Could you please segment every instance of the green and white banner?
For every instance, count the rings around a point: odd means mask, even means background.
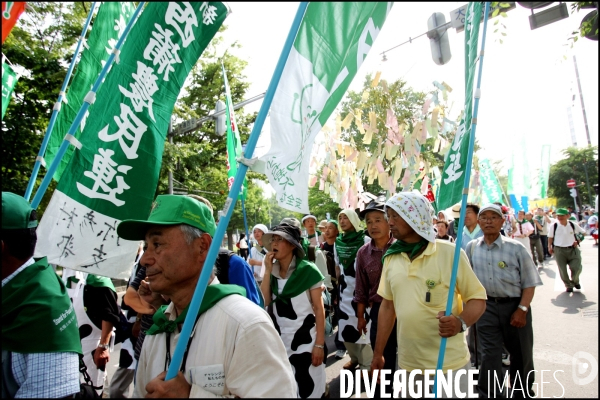
[[[85,96],[90,90],[100,73],[103,67],[134,12],[135,8],[132,2],[104,2],[100,7],[94,20],[93,28],[87,40],[78,64],[60,110],[56,118],[55,124],[48,140],[48,144],[44,158],[47,166],[51,165],[63,141],[65,136],[81,107]],[[61,161],[53,177],[56,181],[60,180],[61,175],[66,168],[75,150],[70,146]],[[88,115],[93,111],[94,105],[92,104],[74,135],[76,139],[80,137]]]
[[[227,178],[228,188],[230,191],[238,168],[236,159],[242,155],[242,147],[240,138],[234,113],[234,109],[225,68],[222,63],[222,70],[226,96],[226,115],[227,135],[226,139],[227,157],[226,156],[228,173]],[[245,199],[247,194],[247,179],[245,176],[243,184],[238,196],[238,199]]]
[[[279,206],[289,210],[305,213],[309,213],[308,198],[309,162],[314,139],[339,103],[375,41],[392,6],[393,2],[310,2],[308,6],[284,69],[270,111],[270,129],[271,149],[260,158],[264,171],[259,167],[257,171],[266,173],[273,188],[276,192]]]
[[[467,165],[467,160],[471,130],[473,107],[473,93],[475,77],[480,21],[480,17],[482,13],[482,4],[478,2],[468,2],[465,21],[465,105],[463,117],[456,132],[451,148],[447,154],[442,175],[442,182],[437,197],[437,210],[444,210],[461,201],[464,182],[464,173],[466,169],[472,167]]]
[[[482,188],[483,188],[483,200],[482,204],[497,202],[503,202],[503,195],[501,187],[495,174],[487,158],[479,161],[479,168],[480,174],[479,176]]]
[[[3,59],[2,66],[2,120],[4,116],[9,103],[11,99],[12,94],[17,81],[17,75],[9,64],[7,64]]]
[[[538,180],[540,188],[539,199],[546,199],[548,196],[548,185],[550,166],[550,153],[551,145],[542,145],[541,154],[541,163]]]
[[[227,7],[221,2],[157,2],[148,4],[129,34],[120,54],[120,62],[115,64],[97,94],[93,111],[88,118],[80,139],[82,147],[75,152],[52,197],[38,228],[38,243],[35,256],[48,256],[49,262],[73,269],[115,278],[125,278],[129,276],[138,242],[120,240],[116,233],[116,227],[123,219],[144,219],[149,215],[157,184],[166,134],[175,102],[189,72],[222,24],[228,13]]]

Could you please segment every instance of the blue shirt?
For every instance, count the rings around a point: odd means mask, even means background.
[[[238,285],[246,289],[246,297],[257,305],[261,306],[261,301],[251,267],[244,259],[237,255],[232,255],[229,259],[229,283]]]
[[[479,225],[477,225],[472,233],[469,233],[468,228],[465,226],[463,227],[462,236],[461,248],[466,251],[467,247],[467,244],[472,240],[479,239],[477,238],[483,237],[483,232],[480,228]]]

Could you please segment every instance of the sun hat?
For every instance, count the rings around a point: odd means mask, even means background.
[[[569,215],[569,213],[567,209],[563,208],[557,208],[559,209],[555,209],[557,210],[555,211],[557,215]]]
[[[38,223],[36,219],[30,220],[33,209],[24,197],[23,197],[11,192],[2,192],[2,229],[10,230],[21,229],[27,229],[37,227]]]
[[[479,217],[484,211],[492,211],[499,215],[500,217],[504,217],[503,216],[502,208],[499,206],[495,204],[487,204],[481,208],[478,214]]]
[[[317,218],[313,215],[312,214],[308,214],[304,216],[301,221],[302,225],[303,225],[306,220],[309,219],[314,219],[316,223],[317,222]]]
[[[268,251],[272,250],[271,240],[274,235],[280,236],[293,245],[296,249],[298,258],[302,259],[305,257],[305,253],[300,242],[301,238],[299,229],[292,225],[282,222],[281,224],[274,227],[267,233],[263,235],[263,245]]]
[[[361,220],[364,220],[367,214],[368,213],[372,211],[379,211],[383,213],[385,213],[384,208],[385,210],[385,203],[377,199],[372,199],[367,205],[365,209],[361,211],[359,215]]]
[[[435,241],[436,234],[433,228],[432,219],[434,212],[428,199],[418,192],[414,191],[412,192],[402,192],[395,194],[386,201],[385,208],[389,207],[396,211],[407,224],[420,236],[431,242]]]
[[[265,224],[258,224],[254,226],[252,230],[253,231],[257,229],[261,230],[263,233],[267,233],[269,231]]]
[[[291,217],[285,217],[287,218],[283,218],[280,222],[280,226],[282,224],[292,225],[291,226],[295,227],[298,231],[300,236],[302,235],[302,226],[300,222],[298,219]]]
[[[321,230],[326,228],[326,224],[328,223],[328,220],[325,219],[321,221],[318,226],[318,229],[322,229]]]
[[[156,199],[149,216],[147,220],[123,220],[117,227],[117,233],[119,237],[128,240],[140,240],[145,238],[146,232],[151,225],[173,225],[186,224],[197,228],[213,237],[216,230],[216,225],[210,208],[204,203],[190,197],[175,195],[159,195]]]
[[[453,215],[454,219],[458,219],[460,218],[460,214],[462,203],[462,201],[452,206],[451,210]],[[479,206],[477,204],[473,203],[467,203],[467,207],[471,206],[475,208],[477,210],[479,210]]]

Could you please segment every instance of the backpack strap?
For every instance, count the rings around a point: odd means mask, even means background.
[[[571,221],[567,221],[570,223],[573,230],[574,237],[579,246],[580,242],[575,232],[575,228],[573,222]],[[558,222],[555,222],[554,224],[553,233],[554,241],[555,239]]]
[[[215,264],[216,268],[216,275],[220,283],[225,284],[229,284],[229,260],[231,256],[235,254],[231,250],[222,247],[219,251]]]

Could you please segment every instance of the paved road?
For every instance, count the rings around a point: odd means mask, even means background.
[[[566,293],[553,258],[547,260],[540,272],[544,285],[537,288],[532,305],[534,332],[534,356],[537,383],[534,387],[539,397],[598,398],[598,269],[599,265],[598,248],[594,246],[592,237],[587,237],[582,244],[583,260],[583,271],[581,277],[582,290]],[[340,391],[339,375],[343,365],[350,360],[348,356],[341,360],[334,359],[335,347],[332,336],[327,341],[329,352],[326,371],[332,398],[339,397]],[[108,366],[109,382],[118,362],[118,344]],[[574,359],[577,352],[584,352],[592,356],[591,361],[581,357]],[[589,383],[581,385],[589,375],[594,375]],[[364,392],[361,397],[366,397]]]

